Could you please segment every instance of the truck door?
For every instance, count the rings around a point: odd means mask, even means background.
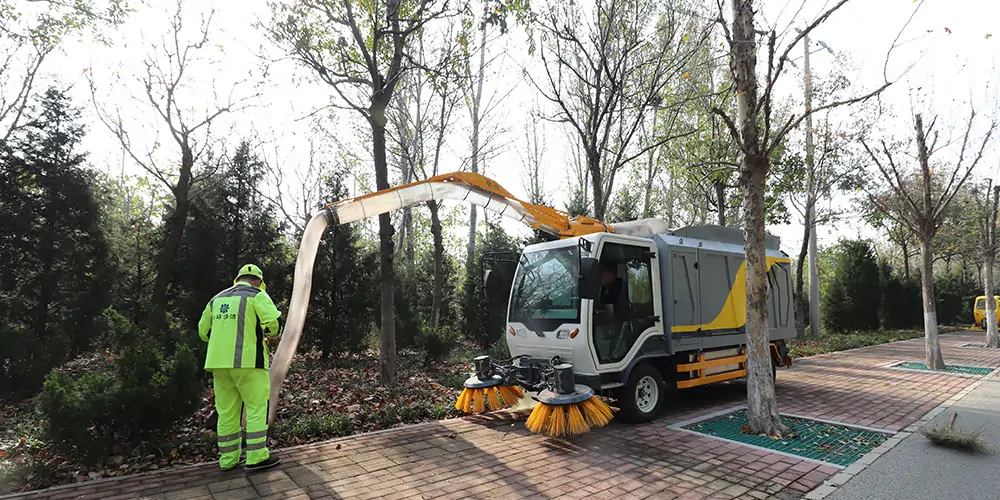
[[[654,285],[654,278],[658,272],[654,259],[655,250],[651,243],[647,245],[614,242],[605,240],[599,256],[604,278],[601,297],[595,302],[593,324],[593,345],[596,352],[599,365],[615,365],[623,362],[639,341],[654,333],[663,333],[658,330],[662,312],[659,307],[659,290]]]

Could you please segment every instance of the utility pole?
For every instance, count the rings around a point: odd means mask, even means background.
[[[809,226],[809,244],[808,253],[810,336],[819,339],[820,307],[818,269],[816,211],[815,174],[812,114],[808,114],[805,119],[806,125],[805,133],[806,149],[807,184],[806,222]],[[806,112],[812,109],[812,78],[810,66],[810,39],[807,32],[803,38],[804,44],[804,74],[805,104]]]

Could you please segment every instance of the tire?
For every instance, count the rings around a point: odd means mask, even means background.
[[[776,382],[776,366],[772,361],[772,380]]]
[[[665,389],[663,380],[658,370],[650,364],[640,364],[634,368],[625,387],[620,389],[618,398],[622,419],[628,422],[637,423],[648,422],[655,418],[662,405]]]
[[[981,326],[984,332],[987,331],[987,318],[983,318]]]

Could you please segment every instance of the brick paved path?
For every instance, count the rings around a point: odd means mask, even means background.
[[[49,499],[88,498],[227,499],[256,498],[646,498],[799,498],[839,469],[808,460],[775,454],[721,440],[667,427],[672,424],[740,404],[745,399],[745,384],[731,383],[678,392],[658,421],[636,426],[615,423],[575,439],[553,440],[528,433],[512,416],[477,417],[436,422],[280,451],[283,463],[271,471],[248,475],[242,471],[221,472],[214,463],[130,477],[82,483],[11,497]],[[792,369],[779,369],[777,387],[781,412],[896,431],[901,430],[973,382],[978,377],[905,371],[880,367],[890,362],[923,359],[923,339],[798,360]],[[957,347],[966,342],[982,341],[982,334],[965,333],[941,337],[946,363],[1000,367],[1000,352]]]

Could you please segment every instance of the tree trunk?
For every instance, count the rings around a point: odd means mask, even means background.
[[[939,342],[933,279],[933,257],[931,245],[932,236],[925,230],[921,236],[922,252],[922,266],[921,273],[922,295],[924,307],[924,318],[927,367],[931,369],[942,369],[946,368],[942,355]]]
[[[486,29],[481,29],[480,46],[480,56],[476,86],[472,101],[471,117],[472,121],[472,148],[471,169],[472,173],[479,173],[480,143],[480,132],[481,118],[480,111],[485,73],[485,48],[487,36]],[[477,207],[473,204],[470,208],[469,237],[467,247],[467,261],[470,270],[474,262],[476,239],[477,215]]]
[[[903,251],[904,269],[904,275],[907,280],[911,279],[910,278],[910,273],[909,250],[908,245],[905,240],[904,240],[901,246]]]
[[[746,268],[746,329],[748,337],[747,348],[747,411],[750,430],[755,434],[782,435],[788,432],[778,414],[767,328],[767,300],[765,246],[764,191],[769,158],[763,152],[767,145],[761,145],[757,112],[756,40],[753,19],[753,0],[732,0],[733,11],[731,68],[737,95],[737,107],[741,137],[745,151],[741,168],[741,184],[744,196],[744,209]]]
[[[933,278],[933,265],[932,242],[935,232],[934,207],[931,194],[929,158],[924,130],[922,126],[922,117],[919,113],[915,115],[916,143],[918,150],[918,160],[920,164],[923,196],[923,212],[920,217],[920,232],[922,265],[921,274],[924,314],[927,367],[933,369],[942,369],[946,367],[942,357],[939,341]]]
[[[397,381],[397,365],[396,360],[394,288],[395,282],[393,263],[393,235],[394,231],[389,213],[379,214],[381,285],[381,335],[379,364],[380,368],[380,381],[383,385],[395,386]],[[384,190],[389,188],[386,152],[385,105],[378,107],[373,103],[370,121],[373,134],[373,151],[376,174],[376,190]]]
[[[174,261],[180,246],[190,206],[189,192],[194,160],[192,150],[186,145],[182,145],[182,160],[179,178],[173,190],[176,203],[174,212],[170,219],[170,231],[163,249],[160,254],[152,294],[152,303],[153,307],[148,327],[152,335],[156,335],[162,332],[166,327],[166,320],[167,292]]]
[[[986,347],[993,348],[1000,348],[1000,333],[998,330],[995,304],[990,304],[994,295],[993,290],[993,263],[995,256],[991,254],[984,256],[984,294],[986,298],[987,305],[986,310],[986,319],[987,325],[986,332],[987,340]]]
[[[727,204],[726,200],[725,185],[722,181],[715,181],[714,186],[716,192],[716,196],[718,208],[718,224],[721,226],[726,226],[726,208]]]
[[[797,338],[802,338],[805,334],[805,318],[808,314],[808,303],[803,295],[804,285],[804,265],[807,257],[811,228],[809,222],[810,218],[809,216],[810,206],[807,202],[804,228],[804,235],[796,267],[795,301],[796,311],[796,317],[795,321]]]
[[[603,190],[603,181],[600,169],[600,161],[601,159],[599,151],[588,151],[587,155],[588,167],[591,177],[593,196],[593,212],[594,218],[603,221],[605,216],[605,204],[604,200],[605,194]]]
[[[767,160],[744,159],[746,171],[743,175],[747,182],[744,192],[744,205],[746,269],[746,329],[748,337],[747,347],[748,423],[753,434],[782,435],[789,431],[780,421],[772,372],[773,361],[770,354],[767,321],[767,299],[766,262],[764,241],[765,231],[764,208],[764,184],[766,173],[763,163]],[[755,161],[756,165],[748,162]]]
[[[433,265],[433,283],[431,317],[431,326],[437,328],[440,323],[440,313],[442,305],[442,264],[444,251],[442,233],[442,228],[439,216],[439,207],[436,201],[432,201],[427,203],[430,210],[432,223],[431,228],[434,246]]]

